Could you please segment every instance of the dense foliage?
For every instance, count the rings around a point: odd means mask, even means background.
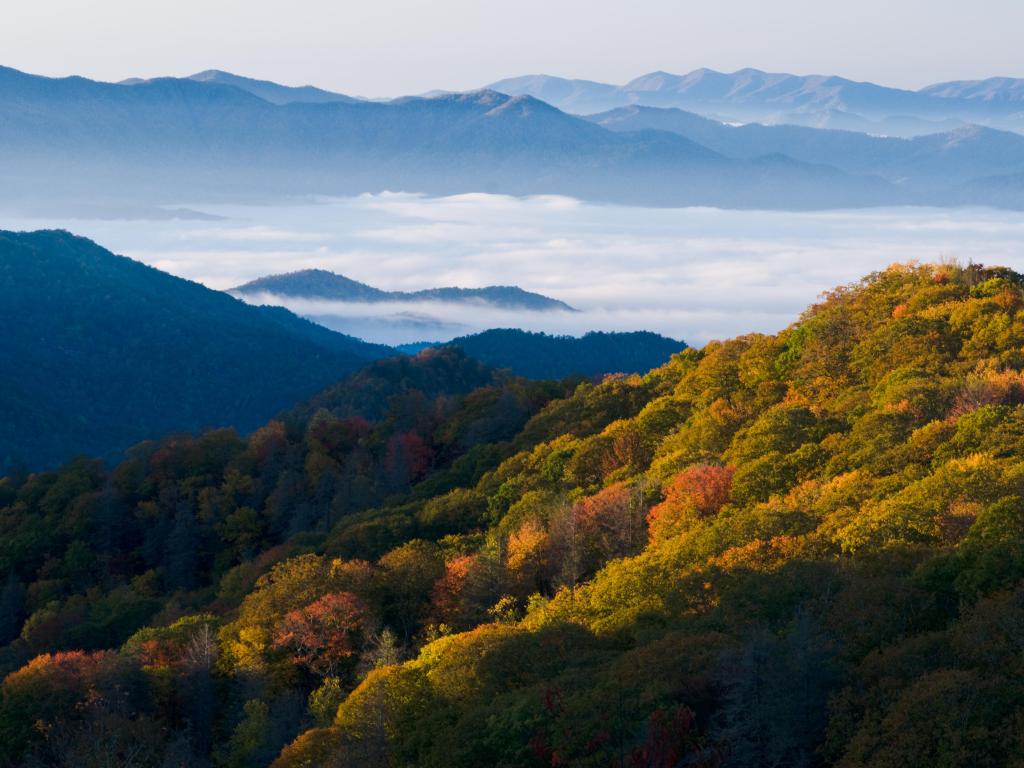
[[[147,446],[109,474],[83,460],[54,473],[9,478],[0,485],[3,563],[9,574],[0,601],[7,676],[0,687],[0,747],[9,763],[26,765],[407,766],[1006,766],[1024,762],[1024,278],[1003,268],[899,265],[833,292],[778,336],[752,335],[684,351],[646,376],[617,376],[567,389],[503,378],[453,398],[379,382],[387,409],[360,420],[361,395],[337,391],[242,440],[223,432]],[[472,365],[445,349],[441,364],[474,386]]]
[[[252,430],[280,411],[352,371],[394,351],[333,332],[302,319],[281,308],[251,307],[226,295],[113,254],[87,240],[59,231],[26,233],[0,232],[0,461],[0,472],[21,464],[33,469],[50,467],[80,453],[114,458],[132,444],[174,431],[229,426]]]

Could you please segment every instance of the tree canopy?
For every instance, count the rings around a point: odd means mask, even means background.
[[[751,335],[685,350],[648,374],[543,384],[476,369],[456,350],[433,351],[404,364],[382,363],[243,439],[225,430],[144,445],[112,470],[84,458],[53,472],[0,480],[0,627],[3,631],[0,746],[6,761],[87,766],[86,745],[127,765],[422,766],[1005,766],[1024,762],[1024,387],[1024,277],[1000,267],[898,264],[833,291],[778,335]]]

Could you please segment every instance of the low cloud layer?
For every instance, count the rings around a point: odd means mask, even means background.
[[[425,341],[442,341],[492,328],[520,328],[525,330],[579,336],[591,330],[617,330],[624,331],[652,329],[673,336],[671,329],[684,320],[685,312],[673,313],[666,319],[664,310],[638,308],[628,309],[594,309],[572,312],[558,310],[536,311],[501,308],[475,302],[347,302],[306,299],[263,293],[246,295],[244,299],[250,303],[283,306],[333,329],[363,338],[391,345]]]
[[[390,291],[446,286],[516,285],[569,303],[581,313],[504,311],[457,304],[344,304],[287,300],[280,303],[346,332],[387,343],[451,337],[487,327],[516,327],[577,335],[587,330],[653,330],[694,344],[751,331],[773,332],[788,324],[823,291],[899,261],[953,258],[1024,268],[1024,220],[1014,213],[988,210],[889,209],[808,213],[639,208],[588,204],[562,197],[517,198],[482,194],[435,198],[403,194],[383,194],[344,199],[301,200],[289,205],[203,207],[204,212],[226,217],[217,221],[107,220],[80,219],[30,220],[0,216],[0,227],[22,229],[56,225],[93,238],[107,248],[215,288],[226,289],[260,276],[312,267],[327,269]]]

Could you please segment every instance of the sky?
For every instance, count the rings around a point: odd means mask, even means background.
[[[222,218],[202,220],[24,220],[0,212],[0,229],[32,229],[60,226],[92,238],[113,251],[217,289],[228,289],[263,275],[312,268],[327,269],[390,291],[457,285],[470,288],[506,282],[565,301],[580,313],[487,312],[475,306],[343,305],[331,302],[273,300],[338,330],[384,344],[443,340],[490,327],[514,327],[577,335],[589,330],[650,330],[695,344],[752,331],[774,332],[790,324],[821,292],[897,262],[954,259],[1024,268],[1024,221],[1017,212],[977,209],[948,210],[912,208],[819,212],[732,211],[702,208],[660,209],[591,204],[555,195],[524,198],[479,194],[439,197],[390,193],[276,206],[201,206],[202,211]]]
[[[76,74],[104,80],[186,74],[217,68],[294,85],[311,84],[354,95],[386,97],[439,89],[464,90],[517,74],[542,73],[620,83],[652,70],[683,72],[702,67],[730,71],[749,66],[772,71],[833,74],[911,89],[942,80],[1024,75],[1020,43],[1024,12],[1023,0],[773,0],[349,0],[4,0],[0,13],[0,64],[38,74],[57,76]]]

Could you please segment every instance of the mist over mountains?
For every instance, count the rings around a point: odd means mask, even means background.
[[[375,100],[210,70],[186,77],[100,82],[0,70],[0,768],[397,768],[555,767],[688,768],[1024,768],[1024,230],[1024,80],[951,81],[912,92],[832,77],[740,72],[651,73],[621,86],[532,75],[475,91]],[[231,56],[257,43],[264,62],[292,45],[316,57],[315,34],[355,59],[393,39],[404,62],[425,42],[456,67],[471,67],[463,8],[387,9],[379,38],[351,5],[328,27],[323,8],[291,8],[245,30],[251,5],[218,30],[215,8],[162,9]],[[632,19],[649,48],[651,19],[674,50],[693,43],[698,7],[685,7],[686,28],[614,3],[566,16],[573,31],[586,20],[589,45],[623,54]],[[567,9],[549,4],[538,14],[511,7],[527,41],[491,6],[477,43],[532,52],[543,35],[576,58],[553,18]],[[44,39],[23,38],[66,57],[76,43],[120,59],[144,34],[107,51],[81,21],[68,41],[43,17]],[[189,57],[201,48],[149,8],[130,15]],[[759,25],[741,18],[760,42],[784,14],[773,3]],[[715,24],[715,47],[744,42],[736,24]],[[834,36],[798,34],[799,46],[835,46]],[[614,45],[602,45],[589,20],[610,24]],[[438,45],[426,17],[460,44]],[[884,30],[907,33],[886,7]]]
[[[359,303],[379,303],[383,302],[410,303],[426,302],[465,303],[507,309],[522,309],[532,311],[577,311],[564,302],[524,290],[516,286],[490,286],[479,288],[444,287],[410,291],[385,291],[323,269],[309,269],[258,278],[232,289],[229,293],[246,298],[267,294],[271,295]]]
[[[230,294],[252,304],[285,307],[327,328],[392,345],[398,345],[424,339],[447,339],[497,327],[513,326],[522,327],[529,320],[541,323],[553,322],[579,311],[564,302],[524,290],[516,286],[489,286],[481,288],[442,287],[410,291],[389,291],[380,289],[322,269],[308,269],[295,272],[258,278],[230,290]],[[544,369],[552,375],[560,369],[545,364]]]
[[[907,204],[1024,206],[1024,191],[1016,174],[1024,171],[1015,137],[997,131],[959,130],[931,140],[936,147],[873,144],[864,136],[821,131],[791,140],[747,130],[725,137],[720,129],[690,132],[651,120],[586,119],[561,110],[588,112],[619,108],[640,98],[659,107],[687,106],[722,119],[722,105],[735,105],[726,118],[776,122],[822,114],[926,120],[933,131],[970,120],[1012,128],[1021,109],[1016,81],[983,85],[947,84],[933,92],[907,92],[832,78],[797,78],[746,71],[728,77],[709,72],[683,77],[657,73],[620,87],[543,77],[509,80],[482,91],[378,102],[359,100],[311,87],[297,89],[220,72],[111,84],[74,77],[51,80],[0,68],[0,151],[5,156],[0,202],[24,208],[59,205],[173,205],[182,201],[263,200],[300,195],[352,195],[391,189],[442,195],[473,191],[518,195],[551,194],[635,205],[789,209],[819,209]],[[846,124],[814,118],[814,124]]]
[[[54,466],[82,452],[105,459],[119,459],[131,445],[171,433],[190,433],[227,426],[247,433],[288,407],[374,362],[412,351],[364,341],[341,331],[354,329],[351,322],[332,329],[299,316],[279,305],[254,305],[111,252],[85,238],[64,231],[0,232],[0,412],[0,474],[22,466],[31,469]],[[507,329],[464,336],[455,344],[479,362],[537,379],[643,372],[664,362],[686,344],[654,333],[591,333],[578,338]],[[423,292],[440,306],[462,302],[478,313],[487,306],[523,311],[575,311],[562,302],[511,287],[484,289],[445,289]],[[264,280],[282,290],[303,288],[301,280],[318,280],[318,285],[363,285],[330,272],[312,271]],[[391,295],[364,285],[370,294]]]
[[[930,185],[945,182],[962,182],[983,175],[998,175],[1014,169],[1024,168],[1024,135],[975,125],[968,125],[951,131],[906,138],[876,136],[845,130],[823,130],[791,125],[767,125],[752,123],[735,126],[675,108],[659,108],[634,105],[588,116],[588,120],[614,131],[660,130],[673,132],[725,155],[738,158],[751,158],[773,154],[784,155],[805,163],[830,164],[849,174],[877,175],[895,184],[924,189]]]

